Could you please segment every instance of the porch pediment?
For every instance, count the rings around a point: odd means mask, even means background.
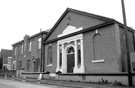
[[[59,37],[70,34],[71,33],[73,33],[83,29],[83,27],[77,28],[74,26],[68,25],[70,26],[67,26],[63,32],[56,37]]]

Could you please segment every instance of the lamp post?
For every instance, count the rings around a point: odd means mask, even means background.
[[[126,45],[126,47],[127,61],[128,75],[128,80],[129,86],[133,86],[132,79],[131,69],[130,56],[128,42],[128,31],[127,27],[126,16],[125,9],[124,0],[121,0],[122,8],[123,19],[124,25],[125,41]]]

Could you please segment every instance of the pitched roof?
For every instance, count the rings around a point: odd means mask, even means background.
[[[49,32],[45,31],[41,31],[43,32],[40,32],[29,37],[28,40],[29,40],[38,36],[42,34],[47,34]],[[13,46],[24,42],[24,40],[22,40],[13,44],[11,45]]]
[[[28,40],[36,37],[42,34],[47,34],[49,32],[45,31],[41,31],[43,32],[40,32],[34,35],[30,36]]]
[[[113,19],[105,17],[98,15],[93,14],[82,11],[69,8],[67,8],[60,18],[58,20],[56,23],[47,35],[44,40],[44,41],[47,40],[47,39],[55,29],[61,21],[66,15],[68,12],[72,12],[83,15],[96,18],[102,20],[106,22],[113,20]]]
[[[46,41],[44,41],[44,44],[46,44],[57,41],[58,40],[66,38],[73,36],[74,36],[81,33],[85,33],[89,31],[90,31],[101,28],[106,26],[111,25],[115,23],[115,20],[110,20],[112,21],[105,22],[91,27],[87,28],[86,29],[75,32],[71,33],[70,34],[59,37],[57,37],[57,38]]]
[[[44,44],[46,44],[57,41],[58,40],[66,38],[73,36],[74,36],[81,33],[85,33],[89,31],[90,31],[101,28],[107,26],[114,24],[118,24],[120,27],[124,28],[124,25],[121,23],[115,20],[110,20],[112,21],[105,22],[91,27],[87,28],[83,30],[78,31],[64,36],[53,39],[48,41],[44,41]],[[135,33],[135,30],[129,27],[127,27],[127,30]]]

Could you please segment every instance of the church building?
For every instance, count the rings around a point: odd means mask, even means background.
[[[44,44],[43,42],[44,50],[44,69],[45,71],[49,71],[51,73],[55,73],[59,71],[63,73],[63,74],[88,73],[114,73],[127,72],[127,67],[126,48],[124,29],[124,25],[113,19],[93,14],[80,11],[68,8],[66,10],[59,19],[44,39]],[[131,57],[131,62],[132,72],[134,72],[135,70],[135,64],[134,66],[135,61],[134,57],[135,47],[135,43],[134,30],[128,27],[128,38],[129,50]]]

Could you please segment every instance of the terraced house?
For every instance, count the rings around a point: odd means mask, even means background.
[[[43,31],[41,32],[36,34],[32,36],[25,35],[23,40],[20,41],[12,45],[13,47],[13,55],[12,68],[13,70],[17,70],[17,75],[20,75],[20,72],[38,72],[42,71],[43,66],[41,65],[43,65],[42,62],[43,62],[42,59],[42,52],[41,54],[42,48],[42,42],[44,37],[45,39],[45,37],[47,33],[48,32]]]

